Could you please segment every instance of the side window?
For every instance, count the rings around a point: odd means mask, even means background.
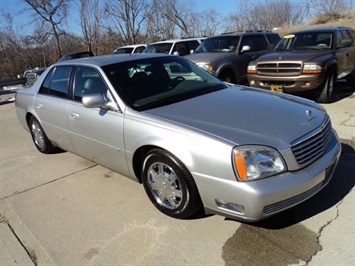
[[[187,54],[187,50],[186,47],[185,42],[180,42],[175,44],[173,52],[177,51],[178,52],[180,56],[186,55]]]
[[[39,93],[44,94],[48,94],[49,92],[50,85],[52,78],[53,72],[55,68],[52,68],[48,74],[47,75],[39,91]]]
[[[341,42],[343,39],[343,37],[340,31],[337,31],[337,47],[340,47],[341,46]]]
[[[68,88],[71,70],[73,68],[69,67],[55,67],[50,71],[42,85],[40,91],[40,93],[42,93],[59,97],[63,98],[67,98],[68,94]]]
[[[139,48],[138,46],[134,52],[135,53],[140,53],[146,48],[144,46],[140,46]]]
[[[250,46],[250,50],[248,51],[255,51],[254,42],[252,37],[250,36],[243,36],[243,38],[241,42],[240,51],[243,47],[244,46]]]
[[[268,48],[268,44],[264,36],[253,36],[253,40],[255,45],[255,51],[267,50]]]
[[[196,49],[199,45],[200,43],[197,41],[190,41],[188,42],[187,43],[188,50],[187,53],[189,54],[191,50],[196,50]]]
[[[75,74],[74,85],[74,100],[77,101],[81,101],[82,97],[85,95],[99,93],[103,95],[107,96],[107,87],[104,81],[97,70],[91,68],[85,67],[79,67],[76,72]]]
[[[280,39],[279,35],[275,34],[269,34],[265,36],[268,38],[269,42],[275,46],[280,40]]]

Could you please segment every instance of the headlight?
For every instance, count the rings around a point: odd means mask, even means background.
[[[276,150],[269,147],[259,146],[241,146],[233,149],[233,162],[235,171],[239,180],[243,181],[247,181],[259,179],[274,175],[285,171],[286,167],[284,162],[280,154]]]
[[[210,64],[201,63],[197,63],[198,66],[208,71],[209,71],[213,70],[213,66],[209,65]]]
[[[249,65],[247,69],[247,73],[250,74],[256,74],[257,73],[256,69],[256,65]]]
[[[321,66],[314,64],[305,64],[303,67],[303,73],[306,74],[318,74],[323,72],[323,68]]]

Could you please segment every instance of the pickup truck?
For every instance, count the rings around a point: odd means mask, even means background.
[[[318,28],[313,28],[292,32],[284,36],[271,53],[264,55],[249,63],[247,73],[248,81],[250,86],[280,92],[290,93],[307,91],[311,90],[315,92],[316,101],[320,103],[327,103],[331,102],[335,83],[338,79],[346,78],[349,86],[355,87],[355,31],[348,27],[322,27]]]

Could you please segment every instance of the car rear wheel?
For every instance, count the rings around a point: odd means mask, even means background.
[[[36,147],[41,153],[48,154],[53,152],[57,149],[56,148],[49,140],[46,135],[42,127],[36,118],[32,116],[29,122],[29,126],[32,138],[34,143]]]
[[[324,81],[320,87],[316,90],[317,97],[316,99],[318,103],[329,103],[331,102],[334,88],[335,80],[335,76],[333,72],[329,71],[325,77],[326,77]]]
[[[145,190],[149,198],[156,208],[165,214],[175,218],[186,218],[198,211],[201,207],[201,202],[197,188],[192,176],[185,166],[175,157],[166,151],[159,149],[154,149],[149,152],[146,157],[144,162],[143,177],[142,179]]]

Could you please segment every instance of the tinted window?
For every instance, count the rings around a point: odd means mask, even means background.
[[[134,52],[135,53],[139,53],[143,52],[143,50],[147,47],[143,46],[140,46],[139,48],[138,46]]]
[[[280,41],[280,36],[277,34],[269,34],[265,36],[268,38],[269,42],[275,45]]]
[[[254,36],[252,37],[254,42],[254,47],[256,51],[267,50],[268,48],[268,44],[264,36]]]
[[[71,67],[56,67],[51,70],[47,76],[40,90],[40,93],[45,93],[51,95],[57,96],[58,97],[67,98],[68,92],[68,88],[71,70]]]
[[[48,74],[47,75],[39,91],[39,93],[46,94],[48,94],[49,93],[49,89],[53,73],[53,72],[55,68],[52,68]]]

